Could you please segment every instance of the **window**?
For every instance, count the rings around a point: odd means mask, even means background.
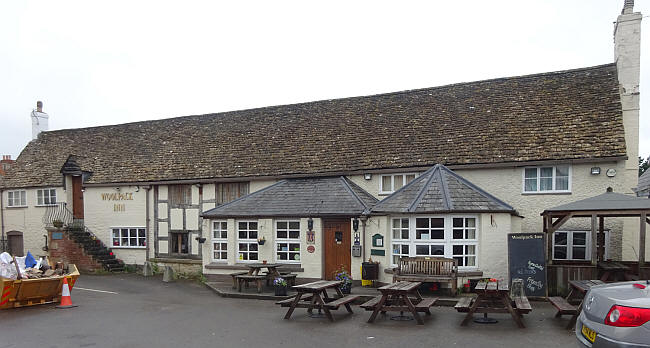
[[[218,261],[227,261],[227,221],[213,221],[212,246],[213,244],[213,260]]]
[[[18,191],[8,191],[8,202],[7,206],[10,207],[23,207],[27,205],[26,202],[26,191],[22,190]]]
[[[532,167],[524,168],[524,177],[523,190],[525,193],[532,192],[570,192],[570,168],[567,164],[566,166],[544,167]]]
[[[276,261],[280,261],[288,263],[300,263],[300,221],[276,221]]]
[[[192,200],[192,185],[169,185],[169,201],[170,205],[174,206],[185,205],[190,205]]]
[[[417,174],[413,173],[407,174],[382,175],[381,174],[380,189],[380,194],[388,194],[398,190],[402,187],[409,183],[417,177]]]
[[[393,218],[391,227],[392,243],[392,262],[396,265],[401,257],[426,256],[438,256],[456,259],[460,268],[475,268],[479,265],[477,261],[478,237],[477,217],[449,216],[436,216],[429,217]]]
[[[258,223],[255,221],[238,221],[238,261],[258,261]]]
[[[146,235],[145,228],[139,227],[122,227],[118,228],[112,228],[112,241],[113,247],[133,247],[137,248],[146,247]]]
[[[216,184],[216,202],[217,206],[230,202],[245,195],[249,194],[249,182],[237,182],[235,183],[220,183]]]
[[[189,254],[188,233],[178,232],[170,232],[170,244],[171,248],[170,253],[177,254]]]
[[[40,189],[38,190],[37,191],[37,205],[52,205],[56,204],[56,190],[54,189]]]
[[[591,231],[556,231],[553,235],[553,259],[556,260],[590,261],[592,245],[591,240]],[[598,246],[604,244],[605,248],[605,253],[604,257],[606,260],[609,256],[609,230],[604,230],[604,240],[598,240]]]

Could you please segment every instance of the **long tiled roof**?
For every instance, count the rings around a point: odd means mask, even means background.
[[[203,213],[203,218],[234,217],[270,217],[275,216],[290,217],[329,216],[355,216],[367,213],[377,203],[377,199],[345,177],[337,177],[294,179],[283,180],[275,184]]]
[[[107,126],[45,132],[27,145],[8,174],[5,187],[61,185],[60,169],[70,155],[75,155],[82,170],[93,173],[87,183],[139,182],[190,179],[230,178],[264,176],[298,176],[331,175],[360,170],[417,167],[425,168],[440,162],[447,165],[490,164],[544,160],[591,159],[626,156],[626,152],[616,69],[614,63],[588,68],[466,83],[377,95],[322,101],[196,116],[192,116]]]
[[[517,214],[513,207],[486,192],[442,165],[438,164],[431,168],[402,188],[381,201],[372,209],[372,213],[478,213],[499,212]]]

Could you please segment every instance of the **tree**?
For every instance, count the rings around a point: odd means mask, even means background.
[[[642,157],[639,157],[639,176],[641,176],[646,170],[650,169],[650,156],[644,160]]]

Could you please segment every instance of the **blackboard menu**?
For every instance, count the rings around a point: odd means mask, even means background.
[[[510,285],[514,279],[522,279],[526,296],[537,296],[542,297],[546,296],[546,275],[545,252],[545,235],[542,233],[513,233],[508,235],[508,249],[509,267]]]

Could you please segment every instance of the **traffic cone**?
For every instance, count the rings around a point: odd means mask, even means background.
[[[78,306],[72,304],[69,287],[67,278],[65,276],[64,278],[63,284],[62,288],[61,301],[59,305],[55,307],[58,308],[71,308],[76,307]]]

